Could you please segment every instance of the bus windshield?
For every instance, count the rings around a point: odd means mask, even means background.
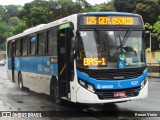
[[[77,46],[78,44],[77,61],[79,67],[92,68],[112,69],[123,68],[127,68],[140,67],[145,65],[145,53],[144,46],[142,38],[142,31],[132,31],[131,29],[122,31],[101,31],[98,29],[93,30],[95,31],[80,31],[79,30]],[[122,67],[119,66],[119,63],[123,63]]]

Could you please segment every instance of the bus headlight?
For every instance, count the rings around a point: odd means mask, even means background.
[[[85,82],[81,80],[79,80],[79,84],[84,87],[86,86]]]
[[[88,82],[82,81],[84,80],[79,80],[79,84],[86,89],[94,93],[95,91],[92,85],[87,83]]]
[[[95,92],[93,86],[88,84],[87,87],[88,90],[92,92]]]
[[[141,90],[145,85],[146,83],[148,78],[146,77],[141,83]]]

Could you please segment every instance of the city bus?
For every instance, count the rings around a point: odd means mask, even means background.
[[[54,102],[59,103],[65,100],[76,103],[110,103],[123,102],[147,97],[148,91],[148,77],[147,79],[148,70],[146,66],[145,51],[145,44],[144,35],[145,31],[143,21],[141,16],[136,14],[119,12],[89,12],[87,13],[82,13],[74,14],[47,24],[42,24],[32,28],[28,29],[21,33],[8,38],[7,41],[7,72],[8,78],[13,82],[17,83],[20,89],[27,88],[32,91],[45,94],[50,95]]]

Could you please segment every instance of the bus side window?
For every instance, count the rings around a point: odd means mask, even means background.
[[[38,55],[45,55],[45,47],[46,35],[44,31],[43,33],[39,33],[38,36],[38,41],[37,39],[38,45],[37,43],[38,47]]]
[[[7,44],[8,53],[7,54],[9,59],[11,56],[11,42],[10,40]]]
[[[22,52],[21,53],[21,49],[22,51],[21,46],[22,48],[21,43],[21,39],[20,39],[16,41],[16,56],[20,56]]]
[[[51,30],[47,32],[47,54],[52,55],[57,55],[57,31],[55,30]]]
[[[36,50],[37,46],[36,45],[37,41],[36,36],[32,36],[31,38],[30,36],[30,54],[32,55],[36,55]]]
[[[27,56],[27,49],[28,43],[27,39],[28,41],[27,37],[23,39],[22,48],[22,54],[23,56]]]

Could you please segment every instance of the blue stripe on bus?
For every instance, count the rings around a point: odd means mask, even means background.
[[[96,14],[109,15],[135,15],[133,13],[121,12],[88,12],[88,14],[93,14],[98,15]]]
[[[141,82],[146,78],[148,73],[148,69],[146,69],[142,75],[137,78],[125,80],[97,80],[86,75],[77,70],[77,72],[78,78],[91,84],[95,87],[94,88],[101,90],[106,90],[121,89],[125,89],[130,88],[139,87],[141,86]]]
[[[37,56],[35,57],[16,57],[15,60],[15,70],[18,71],[29,72],[34,73],[47,75],[51,75],[58,76],[58,66],[57,62],[53,63],[50,63],[50,58],[54,58],[57,59],[57,57],[55,56]],[[11,58],[9,58],[8,61],[8,69],[11,70]]]

